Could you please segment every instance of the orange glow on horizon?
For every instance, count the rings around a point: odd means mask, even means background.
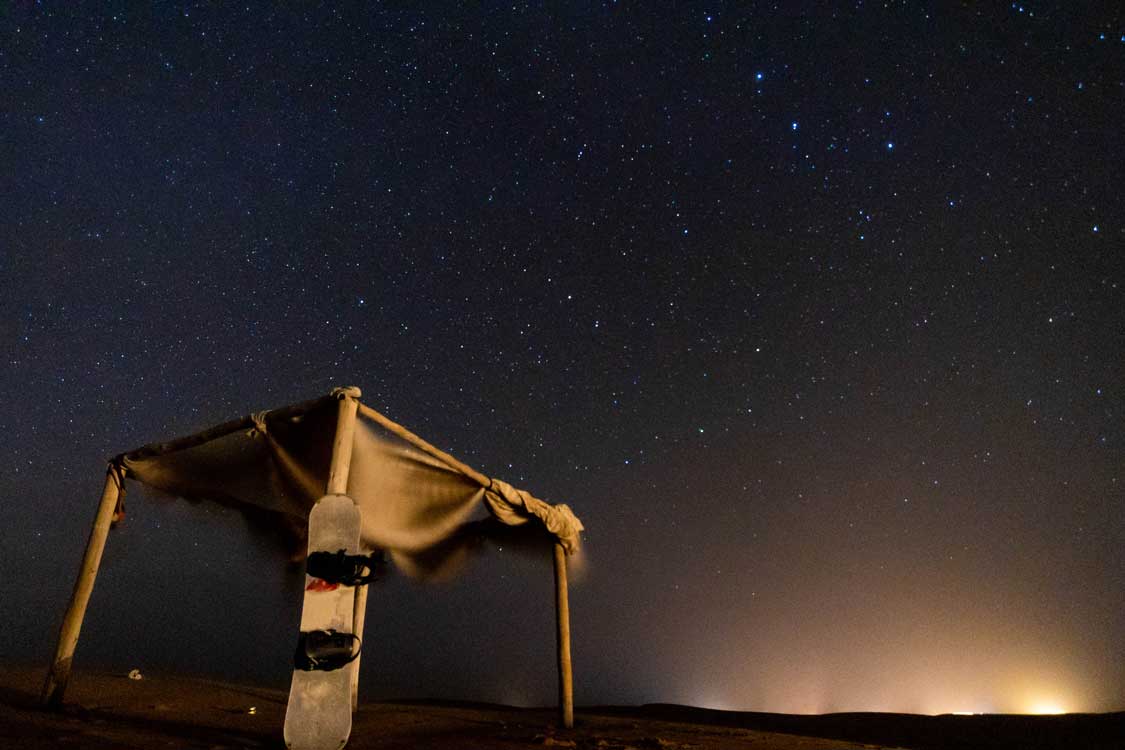
[[[1057,700],[1048,699],[1046,700],[1037,700],[1031,703],[1026,710],[1026,713],[1040,715],[1059,715],[1068,713],[1067,709]]]

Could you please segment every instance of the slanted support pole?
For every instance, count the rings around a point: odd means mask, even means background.
[[[110,526],[123,488],[124,473],[121,465],[111,464],[107,471],[104,487],[71,598],[59,632],[55,653],[49,668],[41,696],[42,704],[53,709],[61,706],[70,675],[73,657],[88,604],[99,568]]]
[[[333,445],[331,462],[326,490],[328,494],[337,494],[346,495],[354,442],[358,399],[361,395],[360,389],[354,387],[334,389],[333,393],[339,400],[337,427]],[[353,613],[353,632],[362,642],[367,598],[367,586],[358,586],[354,592]],[[358,708],[358,685],[360,670],[360,656],[348,666],[350,670],[351,704],[353,713]]]
[[[560,721],[565,728],[570,729],[574,727],[573,704],[573,685],[570,640],[570,633],[566,553],[561,544],[554,544],[554,562],[557,620],[557,641],[559,688],[559,701]]]

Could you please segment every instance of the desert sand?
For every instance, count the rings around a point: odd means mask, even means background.
[[[522,709],[481,704],[441,702],[363,702],[355,716],[349,748],[416,748],[490,750],[548,747],[570,747],[603,750],[753,748],[757,750],[841,750],[845,748],[1125,748],[1125,713],[1059,717],[929,717],[889,714],[843,714],[815,716],[722,712],[678,706],[608,707],[578,708],[575,730],[559,729],[553,709]],[[56,749],[186,748],[212,750],[243,748],[284,748],[281,734],[286,698],[285,690],[235,685],[202,679],[148,674],[138,681],[121,674],[80,671],[73,676],[63,710],[52,713],[38,708],[37,699],[44,672],[42,668],[20,667],[0,669],[0,746]]]

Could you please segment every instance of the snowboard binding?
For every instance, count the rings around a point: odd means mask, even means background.
[[[340,669],[356,659],[360,654],[362,646],[358,637],[350,633],[343,633],[331,630],[315,630],[300,633],[294,660],[295,668],[304,671],[331,671]]]
[[[309,576],[321,579],[327,582],[350,586],[368,585],[382,576],[386,567],[386,560],[382,552],[377,550],[368,555],[349,555],[342,549],[334,553],[322,551],[310,554],[307,559],[306,569]]]

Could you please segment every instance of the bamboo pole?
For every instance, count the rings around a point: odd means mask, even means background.
[[[368,592],[368,585],[361,585],[356,588],[353,609],[353,633],[360,638],[361,649],[363,642]],[[359,664],[362,657],[362,652],[355,660],[352,667],[351,680],[351,704],[353,713],[358,709],[358,688],[360,671]]]
[[[339,401],[337,426],[332,449],[332,454],[326,490],[327,494],[347,495],[347,484],[353,449],[357,407],[360,393],[359,388],[337,389]]]
[[[554,546],[554,564],[556,591],[558,665],[559,679],[559,701],[560,721],[565,728],[572,729],[574,725],[573,706],[573,687],[571,653],[566,553],[561,544],[557,543]]]
[[[61,706],[70,675],[74,653],[100,564],[114,512],[117,507],[123,486],[124,472],[119,464],[113,463],[108,468],[102,495],[94,519],[83,558],[67,610],[60,628],[55,653],[48,671],[41,696],[42,704],[53,709]]]

